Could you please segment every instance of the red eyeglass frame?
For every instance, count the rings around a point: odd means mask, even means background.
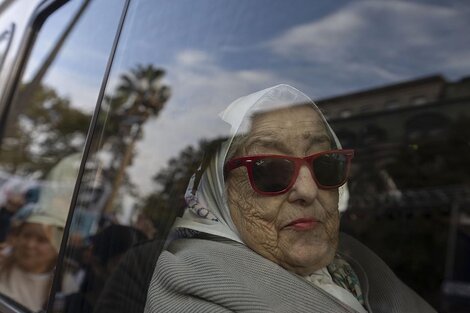
[[[241,157],[232,159],[227,162],[224,167],[224,175],[226,178],[230,171],[242,166],[246,167],[250,183],[253,189],[258,193],[262,195],[279,195],[288,192],[294,184],[298,176],[301,166],[305,163],[310,171],[313,179],[317,185],[319,189],[328,190],[337,188],[343,185],[347,181],[349,174],[351,162],[354,155],[354,149],[342,149],[340,150],[329,150],[313,154],[303,158],[283,155],[272,155],[268,154],[264,155],[258,155]],[[254,181],[253,174],[253,163],[261,159],[265,159],[270,158],[283,159],[291,161],[294,163],[294,171],[288,186],[284,189],[279,191],[269,192],[263,191],[258,189]],[[346,156],[346,174],[344,180],[339,184],[332,186],[325,186],[319,183],[315,175],[312,165],[314,160],[323,155],[334,153],[340,154]]]

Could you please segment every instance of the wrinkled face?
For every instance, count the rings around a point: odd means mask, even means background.
[[[57,256],[56,250],[49,240],[50,236],[49,232],[53,230],[48,227],[41,224],[33,223],[25,223],[21,228],[17,236],[14,241],[14,254],[16,262],[23,270],[32,273],[43,273],[51,270],[53,266]]]
[[[290,271],[303,275],[309,274],[327,265],[332,261],[337,247],[339,223],[338,200],[338,190],[320,190],[313,179],[310,171],[305,163],[301,168],[293,187],[288,192],[274,196],[263,196],[253,191],[245,167],[239,167],[230,172],[226,180],[229,207],[233,221],[245,243],[256,252]],[[274,111],[260,115],[253,119],[252,128],[245,146],[237,153],[237,157],[264,154],[276,154],[303,157],[322,151],[331,149],[331,143],[320,117],[311,107],[302,106]]]

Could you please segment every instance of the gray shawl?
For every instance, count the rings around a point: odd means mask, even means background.
[[[320,312],[338,313],[355,311],[318,287],[309,283],[301,277],[288,271],[257,254],[242,244],[223,238],[210,237],[175,240],[159,257],[149,288],[145,312],[151,313],[158,312]],[[395,276],[383,261],[369,249],[351,237],[341,234],[338,253],[349,262],[359,277],[368,312],[380,313],[385,312],[435,312],[435,310]]]

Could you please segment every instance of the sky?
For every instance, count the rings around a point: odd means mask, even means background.
[[[104,73],[115,36],[122,10],[124,6],[124,0],[113,0],[113,6],[102,0],[91,0],[89,5],[67,40],[44,79],[46,84],[57,90],[61,96],[69,98],[73,105],[89,113],[93,112]],[[24,81],[30,80],[46,57],[80,5],[82,1],[70,1],[49,17],[44,24],[39,32],[28,63],[25,70]]]
[[[151,178],[187,145],[196,145],[201,138],[214,138],[227,133],[227,129],[217,114],[238,97],[281,83],[293,85],[315,100],[395,83],[439,73],[452,82],[470,74],[470,1],[369,1],[251,0],[239,1],[189,0],[169,1],[131,1],[105,93],[112,94],[119,83],[120,76],[136,66],[151,64],[166,71],[164,83],[171,87],[172,95],[159,116],[145,123],[143,139],[136,146],[136,157],[129,171],[130,177],[143,195],[159,186],[153,185]],[[45,79],[69,96],[73,105],[87,111],[92,111],[114,36],[122,5],[117,1],[111,6],[103,0],[94,0],[93,6],[83,18],[81,31],[68,44],[68,50],[57,62],[55,68]],[[48,35],[66,22],[66,18],[50,22]],[[52,35],[41,50],[47,51],[47,43],[55,40]]]
[[[440,73],[452,81],[470,74],[470,40],[465,30],[470,28],[470,7],[464,2],[448,2],[446,6],[430,2],[370,1],[273,1],[256,1],[222,4],[218,7],[211,1],[189,2],[173,2],[146,19],[137,14],[128,16],[132,26],[124,31],[121,44],[127,48],[121,61],[120,68],[129,68],[138,64],[154,63],[167,70],[167,83],[173,88],[173,95],[160,116],[146,125],[143,139],[137,146],[137,159],[130,171],[139,183],[151,167],[155,172],[187,145],[196,143],[198,139],[223,135],[225,130],[217,118],[217,114],[238,97],[281,83],[292,84],[315,100]],[[139,9],[150,12],[144,2]],[[145,37],[134,36],[137,33],[146,33]],[[142,188],[146,190],[149,184],[141,184]]]

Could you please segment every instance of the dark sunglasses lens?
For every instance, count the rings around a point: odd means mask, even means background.
[[[346,180],[347,170],[347,158],[345,155],[337,153],[332,153],[323,155],[313,160],[312,166],[317,180],[319,184],[326,187],[330,187],[337,186],[341,184]]]
[[[260,191],[265,192],[276,192],[281,191],[287,188],[291,180],[294,173],[295,168],[294,163],[288,160],[284,159],[270,158],[261,159],[254,162],[252,171],[254,184]]]

